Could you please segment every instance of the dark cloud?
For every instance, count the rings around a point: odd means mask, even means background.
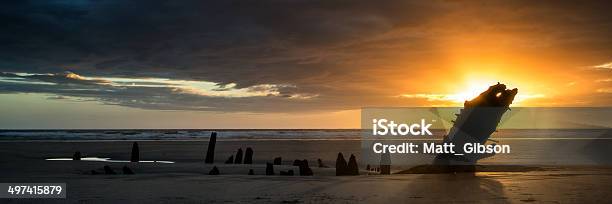
[[[246,88],[246,93],[266,93],[266,91],[274,91],[269,94],[247,96],[231,95],[200,94],[191,90],[186,83],[179,81],[157,82],[150,82],[138,80],[120,79],[123,81],[112,81],[96,79],[89,79],[73,73],[57,74],[26,74],[0,73],[0,93],[38,93],[55,95],[47,99],[68,99],[73,98],[78,101],[87,100],[93,100],[110,105],[119,105],[137,108],[163,110],[192,110],[226,112],[289,112],[309,110],[329,110],[331,107],[320,104],[296,94],[290,90],[292,86],[274,85],[259,85]],[[222,90],[212,90],[213,92],[222,91],[233,91],[237,89],[226,87]],[[333,109],[341,108],[338,106]]]
[[[181,2],[161,1],[157,2],[87,1],[76,3],[65,3],[38,1],[15,3],[4,6],[1,10],[3,29],[0,71],[30,70],[45,73],[61,72],[68,68],[83,74],[96,74],[130,76],[161,76],[179,78],[194,78],[223,83],[237,83],[239,88],[272,81],[289,81],[293,75],[297,78],[337,67],[340,62],[350,60],[346,51],[332,49],[364,40],[391,30],[398,26],[418,25],[431,16],[445,11],[434,6],[415,3],[392,2],[373,5],[367,2],[251,1],[201,1]]]
[[[527,36],[523,42],[528,49],[547,41],[560,49],[578,49],[602,61],[612,53],[610,1],[569,2],[559,1],[532,2],[528,1],[471,1],[467,2],[441,1],[177,1],[17,1],[3,4],[0,10],[0,71],[34,73],[62,73],[72,71],[86,76],[125,77],[153,77],[211,81],[219,84],[219,91],[233,83],[236,88],[246,88],[264,84],[290,85],[279,89],[281,96],[318,95],[316,99],[300,102],[288,101],[290,97],[254,97],[240,98],[206,97],[174,92],[171,88],[149,87],[130,88],[114,90],[97,82],[43,75],[32,76],[32,80],[62,84],[58,86],[3,84],[2,91],[55,93],[70,96],[92,96],[109,103],[138,107],[161,109],[212,109],[229,111],[254,109],[261,110],[273,109],[336,108],[342,109],[385,104],[375,97],[390,97],[390,93],[380,92],[386,88],[373,83],[384,74],[396,78],[398,70],[416,70],[440,55],[440,39],[454,36],[459,32],[488,30]],[[90,86],[97,91],[67,92],[57,87],[76,86]],[[398,60],[410,62],[408,66],[393,64]]]

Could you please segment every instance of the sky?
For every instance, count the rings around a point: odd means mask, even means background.
[[[498,81],[519,90],[513,107],[609,107],[612,101],[612,4],[607,1],[331,1],[19,1],[4,3],[0,11],[0,129],[37,129],[60,128],[78,129],[123,128],[358,128],[360,107],[403,107],[458,106]]]

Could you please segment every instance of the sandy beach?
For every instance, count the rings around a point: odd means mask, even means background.
[[[85,156],[108,157],[119,160],[128,159],[132,141],[12,141],[0,142],[0,182],[54,182],[67,183],[67,199],[44,199],[45,203],[211,203],[392,203],[427,203],[450,202],[488,203],[605,203],[612,199],[608,192],[612,187],[612,172],[610,168],[588,166],[576,167],[547,167],[539,171],[517,172],[489,172],[449,174],[412,174],[370,175],[360,167],[362,175],[337,177],[333,168],[317,168],[316,159],[321,158],[326,165],[334,167],[337,150],[345,153],[359,155],[359,141],[323,140],[246,140],[242,141],[218,141],[215,165],[203,163],[207,141],[139,141],[142,160],[173,160],[174,164],[156,163],[116,163],[85,161],[46,161],[45,158],[70,157],[74,151],[81,151]],[[298,168],[290,165],[294,159],[308,159],[315,176],[279,176],[278,171]],[[247,147],[254,148],[254,164],[223,164],[224,160],[237,149]],[[275,176],[265,176],[265,163],[279,156],[283,156],[283,165],[275,165]],[[110,165],[119,175],[90,175],[91,170],[101,170],[104,165]],[[2,199],[7,203],[40,202],[40,199]],[[125,164],[137,174],[133,175],[121,175],[121,169]],[[213,165],[219,168],[221,175],[207,175]],[[255,175],[247,175],[248,169],[254,169]]]

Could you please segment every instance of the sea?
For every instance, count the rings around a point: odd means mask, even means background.
[[[81,130],[75,129],[73,130],[0,130],[0,140],[208,140],[212,132],[216,132],[219,139],[233,140],[250,139],[360,139],[360,129],[119,129],[95,129]]]
[[[138,141],[142,140],[151,141],[208,141],[212,132],[217,132],[217,141],[271,141],[278,145],[299,143],[300,141],[317,142],[323,146],[329,144],[333,145],[333,141],[348,141],[355,146],[356,150],[370,151],[369,147],[363,146],[365,138],[361,129],[206,129],[127,129],[115,130],[108,129],[104,130],[0,130],[0,142],[30,141],[34,142],[57,141],[101,141]],[[612,129],[502,129],[492,134],[490,143],[511,145],[512,151],[508,154],[500,154],[484,159],[478,163],[522,165],[595,165],[612,166]],[[415,138],[405,137],[406,142],[427,142],[433,140],[441,140],[442,137],[426,138]],[[406,155],[398,154],[391,157],[395,161],[418,161]],[[433,130],[435,136],[445,134],[447,130]],[[429,157],[423,161],[432,161]],[[415,164],[408,162],[405,165]],[[292,141],[287,143],[281,141]]]
[[[357,140],[362,139],[364,135],[362,129],[81,129],[59,130],[0,130],[0,140],[208,140],[212,132],[216,132],[219,139],[292,139],[301,140],[318,139],[327,140],[344,139]],[[612,133],[611,129],[501,129],[491,135],[492,140],[502,139],[517,140],[607,140],[612,139]],[[442,138],[435,136],[445,134],[448,130],[431,130],[434,133],[433,140],[438,140]]]

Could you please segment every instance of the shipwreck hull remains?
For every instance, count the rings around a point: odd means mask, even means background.
[[[464,152],[463,146],[468,143],[475,143],[484,144],[488,141],[490,136],[496,131],[498,125],[501,120],[504,113],[509,110],[509,106],[512,102],[518,91],[517,89],[506,89],[506,85],[498,83],[498,84],[491,86],[477,97],[469,101],[465,101],[464,108],[460,110],[454,123],[448,134],[444,139],[444,143],[451,143],[455,145],[455,154],[437,154],[432,164],[437,165],[453,166],[458,165],[475,165],[478,160],[492,155],[469,153]]]

